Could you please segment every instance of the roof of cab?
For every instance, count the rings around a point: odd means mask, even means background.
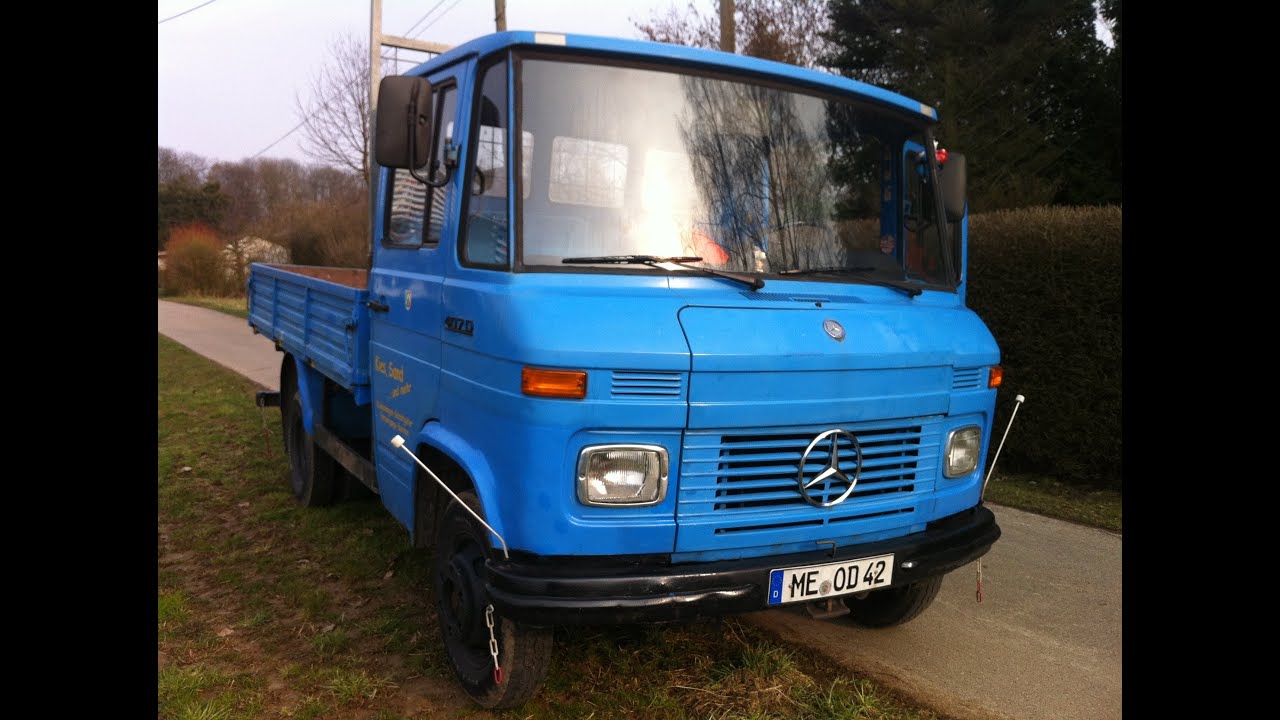
[[[686,63],[706,69],[719,69],[755,77],[801,83],[817,89],[842,93],[850,93],[915,113],[936,121],[937,114],[934,108],[896,93],[862,82],[827,73],[778,62],[718,51],[650,41],[574,34],[527,31],[505,31],[475,38],[425,62],[406,73],[418,75],[468,56],[482,56],[510,48],[533,46],[552,49],[560,47],[618,57]]]

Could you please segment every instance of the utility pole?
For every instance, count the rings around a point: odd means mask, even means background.
[[[368,270],[372,270],[375,239],[376,204],[375,159],[375,136],[378,87],[381,71],[381,19],[382,15],[381,0],[371,0],[370,40],[369,44],[370,60],[370,103],[367,114],[369,126],[367,135],[368,195]]]
[[[507,30],[507,26],[505,12],[505,0],[495,0],[495,23],[497,32],[504,32]]]
[[[719,4],[720,8],[720,28],[721,34],[720,49],[725,52],[735,53],[735,26],[734,17],[735,11],[734,0],[720,0]]]
[[[376,180],[377,168],[375,159],[376,117],[379,86],[381,78],[381,54],[383,47],[402,48],[437,55],[443,53],[452,48],[450,45],[382,34],[382,0],[371,0],[370,47],[370,102],[368,114],[369,130],[368,134],[369,194],[369,263],[372,268],[373,236],[376,218]]]

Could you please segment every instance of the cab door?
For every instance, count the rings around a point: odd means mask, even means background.
[[[463,175],[452,160],[463,155],[460,113],[468,63],[461,63],[427,76],[432,86],[432,146],[427,165],[416,172],[439,186],[426,186],[405,169],[378,168],[381,178],[370,281],[371,338],[370,351],[374,453],[382,502],[407,527],[412,528],[415,466],[411,458],[391,445],[391,438],[400,434],[411,446],[421,428],[436,412],[441,360],[441,335],[444,317],[441,307],[442,288],[448,260],[456,241],[458,209]]]

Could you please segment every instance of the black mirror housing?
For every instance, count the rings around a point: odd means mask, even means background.
[[[417,169],[428,163],[431,146],[431,107],[432,91],[430,82],[423,78],[410,76],[388,76],[380,81],[375,133],[375,160],[378,165],[391,168]]]
[[[966,170],[965,155],[956,153],[949,153],[945,162],[940,170],[940,182],[942,186],[943,198],[947,222],[959,222],[963,217],[965,212],[966,196]]]

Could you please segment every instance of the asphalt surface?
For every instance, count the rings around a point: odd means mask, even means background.
[[[258,383],[265,389],[278,390],[282,354],[276,351],[271,340],[254,332],[246,320],[223,313],[193,306],[160,300],[158,304],[158,327],[159,333],[220,364]]]
[[[1114,720],[1122,717],[1121,569],[1122,539],[1117,535],[992,504],[1003,535],[982,562],[983,600],[978,603],[975,563],[948,575],[934,604],[918,618],[901,627],[873,631],[856,628],[843,619],[815,620],[799,609],[767,610],[744,617],[787,641],[807,647],[848,671],[865,674],[920,704],[960,720]],[[245,320],[214,311],[159,300],[158,332],[270,389],[277,389],[280,357],[270,340],[254,333]]]

